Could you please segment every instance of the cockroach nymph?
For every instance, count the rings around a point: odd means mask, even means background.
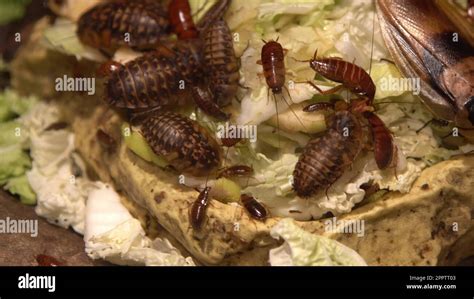
[[[306,146],[297,163],[293,175],[293,188],[299,197],[308,197],[312,196],[324,188],[328,189],[335,181],[339,179],[360,153],[367,139],[363,129],[363,120],[368,122],[374,144],[375,161],[380,169],[385,169],[391,166],[396,166],[396,153],[397,149],[390,133],[378,116],[371,111],[374,108],[367,104],[371,101],[367,98],[362,100],[352,100],[350,106],[342,100],[334,105],[329,103],[320,107],[336,109],[334,115],[330,117],[330,126],[324,136],[311,139]],[[305,109],[309,111],[314,111],[314,107]]]
[[[223,169],[223,170],[218,173],[217,178],[226,177],[224,178],[239,177],[248,177],[253,175],[254,174],[254,170],[252,167],[244,165],[235,165]]]
[[[143,135],[152,149],[154,153],[165,158],[177,170],[199,176],[205,175],[211,173],[218,167],[221,158],[220,147],[217,142],[208,131],[198,124],[197,122],[173,112],[167,111],[159,111],[143,121],[141,128]]]
[[[211,189],[210,187],[206,187],[200,192],[198,197],[194,202],[191,207],[189,216],[190,218],[190,222],[193,229],[197,230],[201,229],[201,228],[206,216],[206,212],[209,204],[210,199],[209,197],[209,193]]]
[[[151,49],[160,44],[169,33],[169,22],[167,13],[165,8],[160,1],[150,0],[136,0],[132,1],[120,0],[116,0],[99,4],[92,8],[81,16],[78,22],[78,26],[77,33],[82,43],[92,47],[108,51],[112,51],[121,46],[127,46],[138,49]]]
[[[241,201],[244,207],[252,218],[253,218],[260,221],[265,221],[268,215],[268,214],[264,206],[257,201],[253,196],[246,194],[242,194],[241,197]]]
[[[231,32],[226,22],[222,19],[217,21],[209,27],[204,36],[204,60],[209,76],[209,85],[219,106],[226,106],[236,96],[239,86],[240,73],[239,75],[240,63],[235,54]]]

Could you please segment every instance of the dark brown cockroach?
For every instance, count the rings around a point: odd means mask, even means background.
[[[421,78],[421,99],[426,106],[433,114],[437,118],[449,121],[459,128],[461,133],[470,140],[474,140],[474,42],[472,38],[472,26],[467,26],[470,34],[470,38],[460,33],[460,29],[435,5],[429,1],[415,1],[401,0],[383,1],[377,0],[376,5],[381,28],[385,43],[398,67],[406,78]]]
[[[206,211],[208,207],[210,199],[209,197],[209,193],[211,189],[210,187],[206,187],[200,192],[198,197],[194,202],[191,207],[189,216],[191,225],[195,230],[199,230],[204,222],[206,215]]]
[[[318,107],[322,109],[334,108],[336,112],[330,119],[329,129],[324,136],[310,140],[300,156],[293,174],[293,187],[299,197],[310,197],[324,188],[328,189],[334,182],[342,176],[344,172],[354,161],[364,146],[365,138],[362,121],[366,120],[369,125],[374,146],[375,159],[378,167],[384,169],[396,165],[396,147],[389,131],[377,115],[373,113],[373,106],[369,105],[372,101],[367,98],[352,100],[348,108],[344,100],[335,104],[327,103]],[[316,106],[306,107],[304,111],[316,111]]]
[[[376,89],[373,81],[368,73],[362,68],[356,64],[345,61],[340,58],[317,58],[317,50],[316,50],[312,59],[309,60],[310,67],[316,72],[327,79],[340,83],[340,85],[328,90],[323,91],[311,81],[306,82],[313,86],[316,90],[322,94],[331,94],[336,92],[343,87],[355,94],[361,97],[367,97],[371,102],[374,98]]]
[[[207,114],[219,120],[228,120],[231,116],[220,109],[219,105],[215,101],[214,95],[209,86],[202,84],[204,85],[192,86],[192,95],[193,99],[197,106]]]
[[[169,20],[172,30],[177,35],[178,39],[184,40],[189,39],[193,39],[199,37],[199,33],[194,23],[189,2],[188,0],[172,0],[169,4],[168,10]]]
[[[64,263],[59,261],[55,258],[44,254],[40,254],[36,256],[36,260],[39,266],[60,266],[64,265]]]
[[[102,147],[109,151],[112,151],[116,149],[117,145],[115,139],[108,134],[103,131],[102,129],[98,129],[96,135],[97,139]]]
[[[224,178],[241,177],[248,177],[253,175],[254,174],[254,170],[252,167],[244,165],[233,165],[235,166],[231,166],[224,169],[218,173],[217,178],[226,177]]]
[[[208,174],[215,170],[219,164],[221,156],[220,147],[217,142],[206,129],[200,126],[197,122],[173,112],[167,111],[159,111],[143,121],[141,128],[143,135],[152,149],[154,153],[165,158],[175,169],[184,172],[199,176]]]
[[[192,86],[196,79],[202,76],[202,66],[201,47],[199,42],[185,41],[180,41],[169,47],[160,46],[157,50],[146,54],[136,59],[118,67],[115,71],[111,73],[106,83],[105,90],[105,100],[109,105],[121,108],[136,109],[149,108],[158,106],[181,105],[185,103],[186,95],[189,89],[187,85]]]
[[[166,10],[160,1],[150,0],[136,0],[132,1],[120,0],[116,0],[97,5],[86,12],[79,18],[77,33],[81,42],[92,47],[105,50],[114,50],[121,46],[127,46],[139,49],[151,49],[157,46],[169,33],[169,22]]]
[[[231,32],[226,22],[221,19],[212,24],[205,33],[204,38],[204,47],[203,51],[204,60],[209,78],[209,84],[218,105],[223,106],[228,105],[235,96],[238,90],[240,75],[239,73],[240,63],[235,54]]]
[[[240,199],[244,207],[252,218],[253,218],[260,221],[265,221],[265,218],[266,220],[268,214],[264,206],[257,201],[253,196],[246,194],[242,194]]]

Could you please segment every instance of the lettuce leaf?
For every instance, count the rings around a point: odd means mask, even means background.
[[[7,183],[4,187],[4,189],[9,191],[10,193],[15,195],[19,195],[21,203],[27,205],[36,205],[36,195],[31,188],[26,175],[22,175],[20,176],[9,179]]]
[[[271,229],[271,236],[276,239],[282,238],[286,241],[282,246],[275,249],[270,250],[269,257],[271,266],[365,266],[367,265],[363,258],[355,251],[344,245],[334,240],[321,236],[309,233],[297,226],[293,220],[288,218],[280,221]]]
[[[20,145],[13,145],[8,147],[0,147],[0,157],[1,155],[0,164],[0,185],[7,183],[11,179],[25,174],[26,170],[31,167],[31,161],[28,155],[23,150]]]

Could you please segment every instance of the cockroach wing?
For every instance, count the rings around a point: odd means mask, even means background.
[[[391,22],[391,20],[387,14],[381,7],[387,3],[383,1],[376,2],[380,24],[385,43],[391,54],[397,66],[406,77],[415,78],[420,78],[420,84],[424,87],[420,89],[422,99],[428,109],[437,117],[452,122],[455,118],[455,113],[452,104],[446,100],[444,96],[437,87],[424,63],[417,54],[405,38]],[[418,44],[419,48],[423,46]]]
[[[396,163],[396,147],[393,141],[392,136],[390,132],[386,127],[383,122],[378,116],[371,112],[367,111],[364,113],[364,117],[368,120],[374,143],[374,150],[375,158],[378,168],[382,170],[394,165],[392,164]]]

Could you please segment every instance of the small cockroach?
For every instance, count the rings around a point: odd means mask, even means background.
[[[281,94],[283,88],[285,84],[285,79],[286,71],[284,62],[284,58],[285,54],[282,45],[276,41],[272,40],[268,42],[264,41],[264,45],[261,52],[261,60],[256,63],[263,65],[263,73],[268,87],[272,90],[273,94]]]
[[[253,218],[260,221],[265,221],[265,218],[266,220],[268,214],[264,206],[257,201],[253,196],[246,194],[242,194],[240,199],[244,207],[252,218]]]
[[[204,43],[203,52],[204,60],[209,78],[209,83],[212,91],[219,106],[223,106],[228,105],[235,96],[238,90],[240,76],[239,72],[240,64],[235,54],[231,32],[226,22],[221,19],[212,24],[206,32],[204,36]]]
[[[217,142],[206,129],[199,125],[197,122],[173,112],[167,111],[159,111],[143,121],[141,128],[143,135],[152,149],[154,153],[165,158],[177,170],[199,176],[208,174],[215,170],[219,164],[221,158],[220,147]]]
[[[98,129],[96,135],[97,139],[102,147],[109,151],[112,151],[116,149],[117,145],[115,139],[101,129]]]
[[[172,30],[177,35],[178,39],[184,40],[187,39],[193,39],[199,37],[199,33],[194,23],[189,2],[188,0],[172,0],[169,4],[168,10],[169,20]]]
[[[82,43],[95,48],[106,50],[114,50],[121,46],[127,46],[138,49],[151,49],[157,46],[169,33],[169,22],[166,10],[160,1],[150,0],[136,0],[132,1],[120,0],[115,0],[97,5],[86,12],[79,18],[77,32],[78,36]]]
[[[209,197],[209,193],[211,189],[210,187],[206,187],[200,192],[198,197],[194,202],[191,207],[189,215],[190,219],[191,227],[192,225],[193,229],[198,230],[201,228],[203,223],[206,216],[206,211],[208,207],[210,199]]]
[[[64,263],[59,261],[55,258],[54,257],[43,254],[40,254],[36,256],[36,260],[39,266],[60,266],[64,265]]]
[[[214,95],[209,86],[207,85],[192,86],[192,95],[193,99],[197,106],[207,114],[219,120],[223,120],[224,121],[229,119],[230,115],[221,110],[219,106],[215,101]]]
[[[364,69],[357,65],[336,57],[324,58],[317,58],[317,50],[316,50],[312,59],[309,60],[310,67],[316,72],[327,79],[340,83],[340,85],[325,91],[323,91],[316,85],[312,81],[307,82],[322,94],[333,94],[343,87],[346,88],[353,93],[361,97],[366,97],[373,101],[375,94],[375,85],[369,74]]]
[[[224,178],[239,177],[248,177],[253,175],[254,174],[254,170],[252,167],[244,165],[233,165],[235,166],[231,166],[224,169],[218,173],[217,178],[226,177]]]

